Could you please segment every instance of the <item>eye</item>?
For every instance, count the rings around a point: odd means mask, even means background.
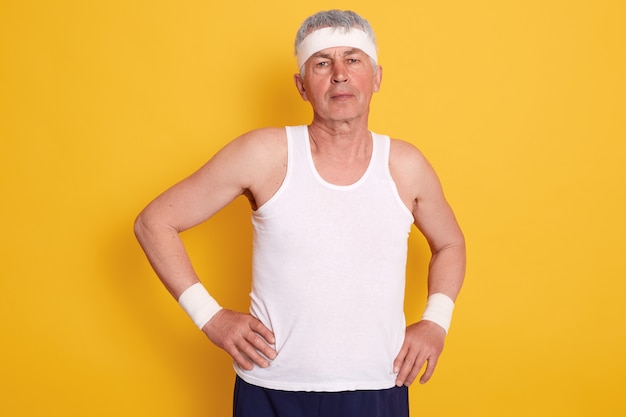
[[[321,61],[315,64],[317,65],[315,66],[320,67],[325,67],[329,65],[329,62],[327,61]]]
[[[357,65],[361,63],[362,62],[361,58],[357,57],[351,57],[346,59],[346,64],[351,65]]]

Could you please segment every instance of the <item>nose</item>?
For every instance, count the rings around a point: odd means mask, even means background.
[[[335,63],[334,66],[332,81],[335,84],[348,82],[348,79],[345,66],[343,63]]]

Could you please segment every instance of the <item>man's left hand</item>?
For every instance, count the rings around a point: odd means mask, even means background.
[[[406,332],[405,339],[401,349],[393,364],[394,372],[398,374],[396,381],[396,386],[411,385],[424,365],[426,363],[426,368],[420,379],[420,383],[424,384],[430,379],[434,371],[439,357],[443,349],[446,333],[443,327],[433,322],[423,320],[407,327]]]

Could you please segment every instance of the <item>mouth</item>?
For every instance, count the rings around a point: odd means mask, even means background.
[[[336,100],[346,100],[354,97],[354,95],[349,93],[335,93],[330,96],[331,99]]]

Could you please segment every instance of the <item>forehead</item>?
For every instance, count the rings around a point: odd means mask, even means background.
[[[313,55],[325,49],[338,47],[353,48],[358,48],[373,59],[377,63],[377,55],[376,46],[374,42],[364,31],[357,28],[353,28],[346,32],[338,28],[326,27],[312,32],[299,44],[296,54],[299,68]]]
[[[351,55],[367,55],[364,51],[358,48],[347,46],[339,46],[335,47],[331,47],[323,49],[313,54],[310,58],[317,58],[319,57],[326,58],[343,57]]]

